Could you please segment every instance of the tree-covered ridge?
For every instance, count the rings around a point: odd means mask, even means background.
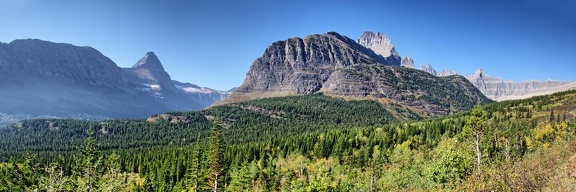
[[[462,111],[468,110],[478,103],[485,104],[493,102],[486,97],[465,78],[457,75],[445,77],[437,77],[423,71],[419,70],[402,67],[380,65],[362,64],[356,64],[338,70],[331,75],[323,89],[327,93],[331,95],[346,96],[362,99],[367,98],[373,98],[384,99],[396,102],[404,106],[409,107],[423,116],[435,116],[446,115]]]
[[[372,126],[336,127],[329,129],[311,130],[297,135],[266,138],[256,141],[237,143],[224,142],[220,161],[214,161],[214,155],[222,145],[214,146],[215,131],[192,144],[134,148],[125,150],[104,150],[99,159],[107,159],[114,154],[119,155],[121,178],[112,181],[123,181],[112,186],[127,186],[123,190],[176,191],[200,189],[205,190],[212,189],[211,169],[213,162],[221,162],[217,191],[387,191],[410,190],[500,191],[571,190],[576,184],[572,176],[576,154],[576,132],[575,111],[576,91],[523,100],[498,103],[476,108],[471,112],[461,113],[437,119]],[[84,186],[85,177],[73,174],[76,167],[82,167],[82,163],[40,153],[37,157],[22,163],[10,163],[0,166],[0,186],[5,186],[4,190],[33,189],[59,188],[34,180],[17,180],[31,174],[48,179],[52,169],[42,168],[50,162],[58,162],[64,171],[63,178],[67,183],[59,187],[64,190]],[[104,160],[99,168],[107,171],[112,164]],[[112,174],[96,174],[97,180],[104,180]],[[211,128],[222,131],[223,137],[229,129],[216,129],[221,126],[216,123]],[[268,109],[280,113],[278,109]]]
[[[53,119],[43,119],[25,120],[13,126],[0,131],[0,159],[7,160],[12,154],[27,151],[72,151],[84,140],[86,127],[91,127],[95,133],[94,138],[99,142],[102,149],[130,149],[142,147],[178,145],[186,145],[194,142],[199,133],[203,138],[207,136],[213,120],[218,116],[221,120],[221,124],[227,130],[222,133],[227,143],[239,143],[263,140],[290,136],[313,131],[364,126],[375,126],[400,122],[388,111],[375,101],[348,101],[319,94],[301,96],[294,96],[256,100],[222,106],[218,106],[198,112],[174,112],[160,115],[146,119],[134,120],[108,120],[100,122],[95,122],[79,120]],[[410,111],[399,106],[391,106],[387,108],[396,109],[395,113],[410,113]],[[410,117],[421,118],[412,112]]]

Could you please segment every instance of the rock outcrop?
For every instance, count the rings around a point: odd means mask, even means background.
[[[540,95],[544,95],[569,90],[576,89],[576,81],[568,82],[547,80],[549,81],[528,81],[516,82],[503,80],[502,78],[495,78],[485,74],[482,69],[477,69],[474,74],[465,76],[466,78],[488,97],[497,101],[517,99],[522,99]]]

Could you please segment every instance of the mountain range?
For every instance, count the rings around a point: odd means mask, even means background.
[[[485,95],[489,98],[496,101],[523,99],[542,95],[546,95],[564,91],[572,90],[576,89],[576,81],[559,81],[549,80],[545,81],[531,80],[527,80],[519,82],[516,82],[493,77],[485,73],[482,69],[478,69],[473,74],[463,76],[481,91]],[[454,75],[458,75],[453,70],[444,70],[440,72],[436,72],[429,63],[425,65],[420,69],[422,70],[436,76],[442,77]]]
[[[529,81],[517,83],[487,76],[481,69],[472,75],[461,76],[450,70],[436,72],[429,63],[416,70],[413,59],[400,55],[386,35],[367,31],[355,40],[334,32],[310,35],[302,38],[296,37],[272,43],[252,64],[241,86],[227,91],[221,91],[173,80],[165,70],[159,59],[153,52],[149,52],[130,68],[122,68],[95,49],[34,39],[16,40],[10,43],[0,43],[0,98],[0,124],[11,123],[27,118],[76,118],[97,120],[111,118],[142,118],[171,111],[196,111],[212,105],[224,105],[257,99],[320,93],[327,96],[343,98],[347,100],[376,100],[399,120],[409,120],[416,116],[422,117],[444,115],[470,109],[474,104],[491,102],[488,98],[495,100],[515,99],[573,89],[576,83],[552,81],[541,82]]]
[[[120,68],[110,59],[91,47],[82,47],[61,43],[56,43],[35,39],[14,40],[10,43],[0,43],[0,99],[0,122],[13,122],[23,118],[48,117],[94,119],[117,118],[142,118],[155,114],[171,111],[199,110],[227,96],[228,92],[215,90],[188,83],[173,81],[163,67],[159,59],[153,52],[149,52],[131,68]]]

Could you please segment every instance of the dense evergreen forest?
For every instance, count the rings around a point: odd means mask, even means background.
[[[576,168],[576,90],[528,99],[494,103],[476,107],[471,111],[438,118],[422,120],[417,114],[400,106],[385,109],[374,101],[350,101],[318,95],[264,99],[213,108],[199,112],[162,114],[145,120],[119,120],[96,122],[73,120],[28,120],[0,131],[0,147],[2,162],[0,166],[0,191],[257,191],[343,191],[454,190],[458,191],[489,190],[503,191],[576,190],[576,179],[573,174]],[[413,121],[400,121],[398,115],[413,117]]]

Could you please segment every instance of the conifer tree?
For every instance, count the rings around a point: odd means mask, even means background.
[[[80,178],[82,178],[83,183],[78,183],[79,187],[79,190],[92,191],[96,190],[98,186],[99,180],[102,173],[101,167],[103,160],[101,155],[97,148],[95,140],[92,137],[94,133],[91,126],[87,129],[87,137],[83,144],[79,149],[80,153],[80,162],[77,164],[79,165],[77,173]]]
[[[211,136],[210,137],[209,144],[208,163],[209,167],[208,174],[208,183],[210,187],[209,191],[210,190],[214,192],[218,191],[218,186],[220,178],[223,174],[223,150],[225,145],[221,135],[221,130],[220,121],[218,117],[212,127],[210,131]]]
[[[186,181],[186,186],[187,190],[192,191],[198,191],[199,189],[199,182],[201,178],[200,177],[202,158],[202,150],[200,140],[200,134],[198,133],[194,149],[193,148],[192,154],[191,161],[192,159],[191,165],[187,172]]]

